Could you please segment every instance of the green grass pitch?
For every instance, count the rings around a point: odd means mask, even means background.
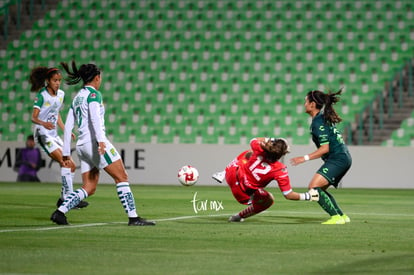
[[[86,200],[91,204],[85,209],[70,211],[67,215],[71,226],[56,226],[49,220],[60,191],[60,184],[32,183],[0,183],[0,274],[321,274],[414,274],[414,190],[340,189],[332,191],[338,202],[351,218],[351,223],[344,225],[320,225],[328,217],[316,202],[286,201],[279,190],[273,187],[266,189],[274,194],[275,204],[267,211],[248,219],[243,223],[227,223],[228,216],[244,208],[234,200],[228,188],[221,186],[172,186],[132,185],[140,216],[157,221],[156,227],[127,227],[127,218],[117,197],[114,185],[99,185],[95,195]]]

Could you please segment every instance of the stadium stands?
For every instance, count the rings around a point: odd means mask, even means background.
[[[253,136],[279,135],[287,137],[295,144],[309,144],[308,118],[303,109],[303,98],[307,91],[313,89],[338,89],[344,85],[343,101],[338,105],[345,122],[352,122],[356,113],[380,91],[396,70],[400,69],[406,60],[413,58],[414,27],[412,4],[409,0],[391,1],[266,1],[200,0],[124,1],[108,0],[80,1],[66,0],[61,2],[58,8],[48,13],[17,40],[10,43],[2,56],[1,84],[2,90],[1,107],[9,114],[1,118],[7,127],[2,127],[1,140],[23,140],[30,128],[30,113],[33,96],[29,97],[28,73],[34,65],[56,66],[61,61],[94,62],[103,68],[104,76],[102,90],[106,106],[109,134],[115,142],[169,143],[218,143],[233,144],[246,143]],[[65,113],[75,88],[62,85],[67,94]],[[393,143],[409,145],[410,141]]]
[[[411,116],[403,121],[398,129],[392,133],[391,137],[387,140],[383,142],[382,146],[414,146],[414,110],[411,114]]]

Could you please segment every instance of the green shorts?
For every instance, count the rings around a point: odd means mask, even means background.
[[[330,185],[332,185],[336,188],[341,180],[350,168],[352,163],[352,159],[349,153],[341,153],[329,158],[325,160],[325,163],[318,169],[317,173],[321,175],[327,179]]]

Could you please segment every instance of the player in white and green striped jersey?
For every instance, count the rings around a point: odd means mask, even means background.
[[[121,157],[116,149],[106,137],[104,119],[105,108],[103,103],[101,91],[97,90],[101,87],[101,70],[94,64],[84,64],[77,68],[76,64],[73,60],[70,69],[67,63],[61,63],[66,72],[68,73],[67,84],[73,85],[83,81],[83,86],[78,92],[74,98],[66,119],[64,136],[63,157],[64,161],[70,154],[71,134],[76,122],[79,132],[76,149],[81,165],[82,180],[83,184],[81,188],[72,192],[59,208],[51,214],[51,220],[60,225],[66,225],[68,224],[65,214],[69,211],[79,202],[85,198],[94,194],[96,190],[101,169],[105,170],[115,181],[118,197],[129,219],[128,225],[135,226],[140,226],[155,225],[155,222],[145,220],[138,215],[133,194],[129,184],[128,175],[123,164]]]
[[[60,205],[73,190],[73,180],[76,166],[71,158],[67,163],[63,162],[62,153],[62,149],[63,143],[61,139],[58,135],[58,127],[64,130],[64,125],[60,115],[60,111],[63,105],[65,93],[60,88],[62,77],[60,70],[57,68],[39,67],[33,68],[30,75],[31,91],[37,93],[33,106],[32,119],[34,126],[34,135],[36,143],[44,150],[47,155],[60,164],[61,168],[61,174],[62,184],[61,195],[56,205]],[[82,201],[75,207],[79,208],[86,207],[89,203]]]

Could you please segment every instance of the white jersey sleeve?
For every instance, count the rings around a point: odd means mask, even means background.
[[[71,107],[68,112],[65,124],[64,133],[63,153],[63,156],[70,156],[71,154],[71,143],[72,131],[74,127],[74,122],[75,122],[73,110]]]
[[[103,142],[106,140],[102,125],[101,124],[103,120],[101,119],[100,110],[100,105],[98,102],[94,101],[89,103],[90,115],[91,120],[92,124],[95,134],[96,140],[99,142]]]
[[[75,120],[78,127],[78,145],[93,141],[105,141],[106,139],[104,117],[105,110],[103,105],[101,93],[89,85],[80,90],[73,100],[72,107],[74,115]]]

